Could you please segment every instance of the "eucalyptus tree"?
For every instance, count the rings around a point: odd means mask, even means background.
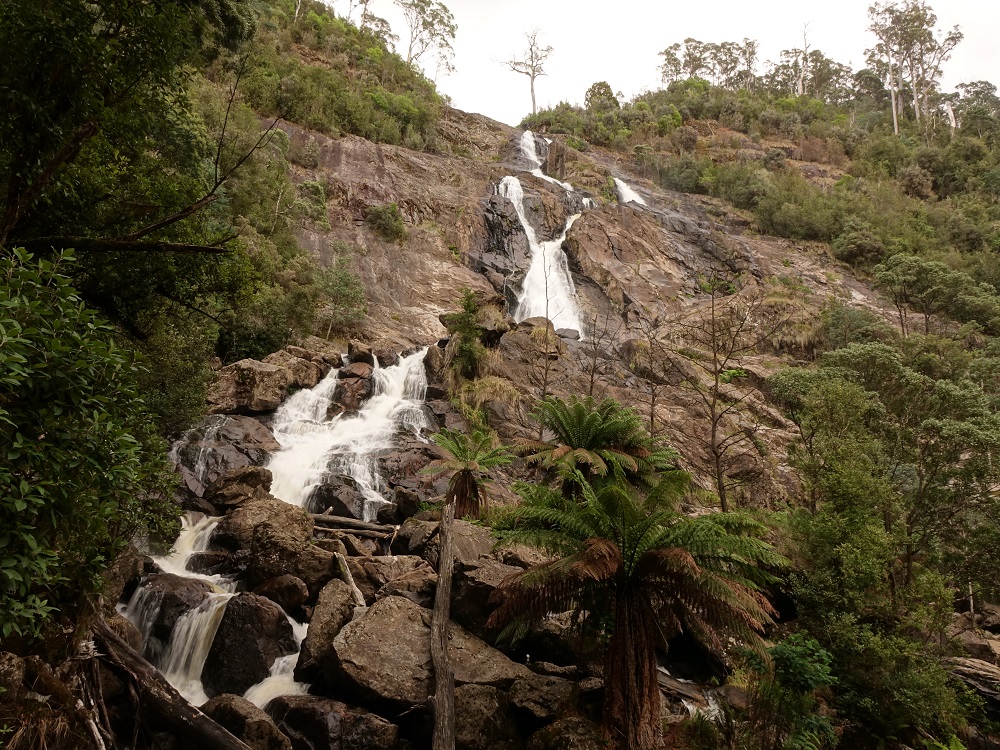
[[[537,78],[546,75],[544,68],[545,63],[554,50],[552,46],[543,46],[538,39],[541,30],[537,29],[524,33],[529,44],[520,57],[514,56],[503,62],[511,71],[527,76],[529,80],[532,103],[532,114],[537,113],[535,82]]]

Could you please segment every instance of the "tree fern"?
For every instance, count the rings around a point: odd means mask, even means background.
[[[479,517],[485,503],[485,489],[489,483],[487,475],[493,469],[510,463],[511,457],[505,448],[496,445],[493,435],[482,431],[475,431],[470,435],[445,428],[431,437],[443,453],[443,457],[431,463],[423,472],[435,477],[451,474],[445,502],[455,502],[455,517]]]

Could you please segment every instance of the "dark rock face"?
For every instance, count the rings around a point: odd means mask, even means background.
[[[513,205],[510,201],[498,194],[485,199],[483,206],[487,236],[484,245],[471,254],[470,259],[473,270],[482,273],[490,272],[504,277],[526,272],[530,264],[530,247]]]
[[[207,582],[167,573],[150,575],[143,583],[133,596],[132,605],[136,604],[136,597],[141,597],[141,610],[139,614],[139,627],[148,635],[144,651],[147,655],[156,653],[168,643],[174,628],[181,616],[200,605],[209,597],[213,590]]]
[[[222,368],[216,374],[216,381],[210,386],[207,398],[210,412],[216,414],[258,414],[274,411],[284,399],[287,392],[289,372],[283,367],[250,359],[245,359]]]
[[[421,556],[437,569],[439,542],[437,531],[438,523],[434,521],[425,521],[414,518],[410,518],[400,527],[391,545],[391,551],[395,554],[405,554]],[[455,563],[472,563],[490,554],[496,542],[487,528],[457,520],[454,525],[455,549]]]
[[[254,750],[292,750],[291,742],[278,729],[271,718],[262,710],[243,697],[229,694],[224,694],[211,699],[199,708],[200,710]]]
[[[581,717],[566,717],[533,734],[527,745],[527,750],[607,750],[608,744],[597,725]]]
[[[206,692],[210,697],[223,693],[243,694],[252,686],[267,677],[275,659],[295,652],[296,647],[291,624],[278,606],[269,600],[254,594],[242,593],[232,598],[227,605],[202,672],[202,678]]]
[[[353,690],[367,705],[382,706],[391,711],[401,711],[424,705],[433,688],[433,673],[430,656],[430,626],[431,612],[402,597],[390,596],[375,603],[361,618],[346,625],[334,641],[335,658],[333,680],[344,690]],[[450,651],[456,684],[479,684],[505,688],[516,680],[530,675],[530,671],[459,627],[454,625],[451,629]]]
[[[519,731],[516,719],[503,692],[494,686],[467,684],[457,688],[455,692],[455,728],[456,750],[523,750],[524,740]]]
[[[424,442],[410,431],[400,430],[394,438],[395,447],[385,450],[377,456],[378,465],[387,487],[394,491],[398,488],[403,488],[417,495],[421,501],[427,501],[437,495],[443,494],[447,484],[446,480],[441,479],[429,485],[427,476],[420,472],[440,456],[438,449],[432,444]]]
[[[256,587],[253,593],[268,599],[275,603],[287,613],[294,615],[301,612],[309,594],[308,588],[302,580],[290,574],[284,574],[267,580]]]
[[[308,631],[300,652],[295,668],[294,676],[298,682],[317,683],[323,678],[324,665],[334,658],[333,642],[345,624],[350,622],[356,605],[351,589],[347,584],[337,578],[324,585],[312,614]]]
[[[209,416],[197,427],[189,431],[175,449],[174,456],[185,490],[196,497],[203,497],[206,488],[226,473],[235,469],[263,464],[280,446],[271,432],[257,420],[247,416]]]
[[[348,476],[339,474],[329,474],[312,492],[308,501],[308,507],[312,513],[328,513],[332,515],[359,519],[363,518],[365,498],[354,479]]]
[[[501,628],[487,629],[485,623],[495,608],[489,599],[495,589],[505,580],[511,576],[521,572],[521,568],[505,565],[488,557],[474,561],[462,562],[455,566],[452,595],[451,618],[488,642],[493,642]]]
[[[374,366],[374,357],[372,349],[369,345],[357,340],[350,340],[348,347],[348,358],[351,363],[364,363],[370,366]]]
[[[371,377],[373,370],[372,365],[364,362],[354,362],[339,370],[337,384],[332,399],[334,405],[339,406],[339,410],[350,413],[358,411],[364,402],[371,398],[374,392],[374,382]]]
[[[394,750],[399,744],[398,728],[380,717],[348,706],[335,700],[311,696],[282,696],[268,703],[267,710],[281,731],[290,739],[292,750]]]
[[[553,721],[575,705],[577,696],[577,687],[575,683],[558,677],[534,674],[513,683],[508,695],[511,704],[523,720],[529,725],[538,727]]]
[[[256,495],[258,490],[266,495],[270,490],[273,477],[270,470],[260,466],[250,465],[231,469],[222,474],[209,484],[205,489],[203,498],[217,508],[224,509],[239,506],[249,498]]]
[[[232,575],[235,571],[233,555],[227,551],[205,551],[192,554],[187,563],[187,569],[192,572],[207,575]]]
[[[351,573],[367,604],[372,604],[378,598],[393,594],[403,596],[422,606],[428,606],[432,600],[437,578],[433,568],[420,557],[404,555],[388,556],[352,557],[346,560]]]

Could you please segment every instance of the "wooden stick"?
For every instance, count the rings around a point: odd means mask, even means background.
[[[455,690],[454,677],[449,654],[449,627],[452,573],[454,554],[454,540],[452,532],[455,506],[452,502],[444,505],[440,528],[440,543],[438,573],[439,577],[431,619],[431,656],[434,670],[435,690],[433,701],[434,726],[432,750],[455,750]]]
[[[322,514],[311,514],[313,521],[316,525],[350,529],[354,529],[378,532],[390,534],[394,531],[395,526],[367,522],[345,517]]]

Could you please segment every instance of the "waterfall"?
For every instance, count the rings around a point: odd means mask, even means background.
[[[562,245],[570,228],[580,215],[576,214],[570,217],[561,235],[552,241],[540,241],[525,214],[523,188],[518,178],[510,176],[502,178],[499,187],[499,194],[511,201],[527,237],[531,253],[530,267],[522,283],[514,316],[518,322],[531,317],[547,317],[556,329],[566,328],[583,332],[582,317],[577,304],[575,288]]]
[[[300,695],[308,693],[309,685],[302,683],[296,682],[293,675],[301,645],[304,640],[308,630],[308,625],[298,623],[289,617],[289,621],[292,626],[297,648],[295,653],[277,658],[271,668],[269,676],[257,684],[248,689],[244,696],[248,700],[263,709],[269,701],[277,697],[288,695]]]
[[[643,206],[647,205],[645,200],[630,186],[622,180],[618,178],[613,178],[618,194],[620,203],[625,204],[632,202]]]
[[[541,169],[543,162],[538,156],[536,146],[534,134],[530,130],[526,130],[522,135],[519,145],[522,154],[530,165],[529,173],[541,179],[560,186],[569,193],[574,191],[573,186],[566,182],[562,182],[545,174]]]
[[[374,373],[374,394],[353,417],[338,415],[329,420],[325,416],[336,386],[337,373],[333,372],[313,390],[297,392],[276,414],[272,431],[283,449],[273,455],[268,467],[273,475],[271,492],[275,497],[303,508],[312,492],[329,472],[346,474],[356,481],[366,500],[364,512],[365,520],[372,520],[379,505],[385,503],[376,458],[379,452],[392,446],[393,438],[399,427],[417,432],[431,426],[423,408],[427,385],[423,362],[426,348],[401,360],[396,366],[380,368],[376,359]]]
[[[209,700],[204,690],[201,675],[227,604],[234,594],[230,593],[214,593],[199,606],[183,615],[177,620],[165,651],[160,660],[160,669],[166,679],[193,705],[200,705]]]

